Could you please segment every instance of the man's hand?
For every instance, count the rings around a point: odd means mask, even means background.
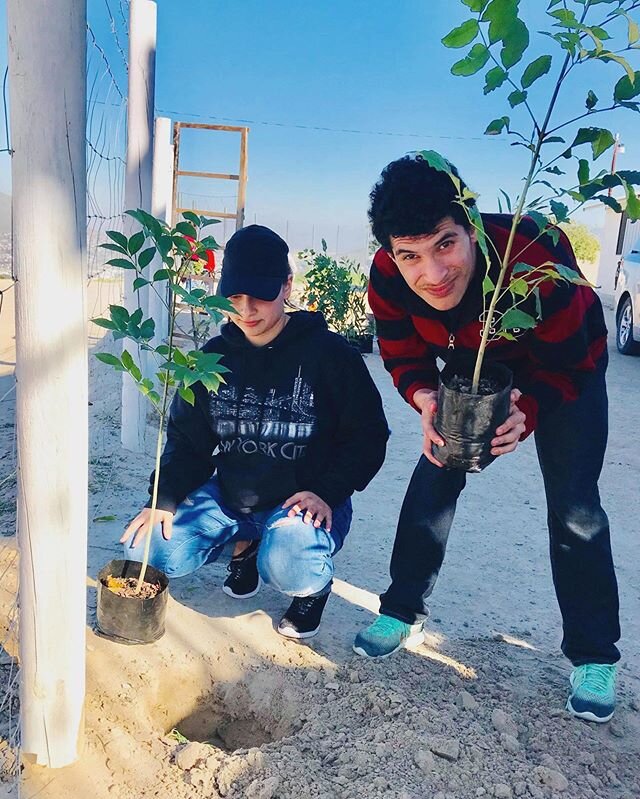
[[[138,545],[150,531],[150,526],[151,508],[144,508],[129,524],[119,542],[125,544],[135,532],[136,533],[133,543],[134,547]],[[173,512],[156,509],[154,513],[154,525],[159,522],[162,526],[162,532],[164,539],[169,540],[172,535],[172,524],[174,515]]]
[[[496,456],[512,452],[516,449],[520,438],[525,429],[525,424],[526,418],[524,413],[517,407],[516,403],[522,395],[518,389],[512,389],[510,397],[511,402],[510,409],[510,414],[506,421],[496,431],[496,436],[491,443],[492,447],[491,454]]]
[[[282,509],[291,508],[287,517],[293,517],[300,513],[304,512],[303,521],[308,524],[313,520],[313,524],[317,528],[324,524],[327,533],[331,530],[332,518],[332,510],[320,497],[309,491],[300,491],[288,498],[282,505]]]
[[[433,419],[437,410],[437,400],[438,392],[427,389],[419,389],[413,396],[413,402],[420,409],[421,414],[423,437],[423,453],[428,460],[435,465],[441,468],[444,465],[436,459],[432,452],[432,444],[439,446],[444,446],[444,442],[433,426]]]

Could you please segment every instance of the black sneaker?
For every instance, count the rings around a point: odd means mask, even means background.
[[[260,542],[254,541],[240,555],[233,557],[227,567],[229,574],[223,584],[222,589],[224,593],[236,599],[247,599],[256,595],[260,588],[261,582],[257,568],[257,554]]]
[[[321,596],[307,597],[295,597],[279,624],[277,629],[280,634],[286,637],[298,639],[304,639],[312,637],[318,632],[323,611],[329,597],[330,591]]]

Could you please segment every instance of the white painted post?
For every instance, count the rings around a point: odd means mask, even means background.
[[[171,225],[173,185],[173,169],[174,149],[172,143],[172,134],[171,119],[160,117],[155,120],[153,163],[152,196],[151,212]],[[149,316],[155,320],[156,324],[154,339],[149,343],[154,347],[159,346],[168,334],[168,310],[161,297],[166,300],[166,283],[157,285],[155,290],[151,289],[149,295]],[[147,352],[148,356],[145,367],[146,376],[151,377],[155,373],[157,365],[152,354]],[[159,269],[163,268],[162,259],[157,255],[149,267],[151,277]]]
[[[86,1],[58,0],[53,14],[49,0],[8,0],[8,16],[13,198],[13,256],[17,275],[16,300],[18,495],[18,536],[20,551],[20,580],[21,746],[23,754],[35,757],[38,764],[53,768],[66,766],[78,758],[82,746],[85,681],[88,420],[86,206]]]
[[[127,210],[139,208],[151,213],[152,160],[153,156],[153,128],[155,85],[155,64],[157,21],[157,8],[154,0],[130,0],[129,32],[128,110],[127,121],[127,148],[125,194],[125,205]],[[123,373],[121,441],[125,448],[135,452],[143,452],[146,414],[146,402],[127,373]],[[133,282],[135,275],[132,269],[124,272],[124,305],[131,313],[141,306],[146,317],[148,309],[148,288],[133,292]],[[134,350],[134,358],[144,366],[141,350],[131,342],[127,342],[127,347]],[[133,226],[127,222],[126,233],[131,236]]]

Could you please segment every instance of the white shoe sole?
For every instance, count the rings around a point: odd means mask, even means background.
[[[238,600],[248,599],[254,597],[260,590],[262,583],[261,577],[259,578],[257,586],[255,590],[250,593],[238,595],[233,592],[232,589],[224,585],[222,586],[222,590],[226,595]]]
[[[277,631],[279,634],[285,637],[298,640],[311,638],[317,634],[319,630],[319,627],[311,631],[306,632],[302,632],[297,631],[291,627],[284,627],[278,626]]]
[[[424,643],[425,637],[424,631],[417,632],[399,644],[396,648],[385,654],[381,655],[369,655],[363,648],[359,647],[354,644],[352,648],[355,653],[366,658],[371,659],[378,660],[387,658],[404,648],[409,649],[415,648]]]
[[[567,711],[574,717],[597,723],[605,723],[611,720],[614,714],[612,711],[608,716],[603,717],[599,717],[589,711],[578,712],[574,710],[569,699],[567,702],[566,707]]]

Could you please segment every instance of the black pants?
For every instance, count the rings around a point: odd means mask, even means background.
[[[608,432],[608,406],[605,380],[606,354],[599,368],[588,380],[579,398],[540,419],[534,435],[547,498],[550,551],[553,581],[563,620],[562,652],[576,665],[587,663],[615,663],[620,657],[616,644],[620,637],[618,592],[611,551],[608,518],[602,508],[597,484],[602,467]],[[426,601],[432,592],[442,564],[458,498],[466,483],[466,474],[460,471],[436,467],[422,455],[412,476],[401,510],[390,567],[392,583],[381,597],[381,612],[411,624],[428,616]]]

